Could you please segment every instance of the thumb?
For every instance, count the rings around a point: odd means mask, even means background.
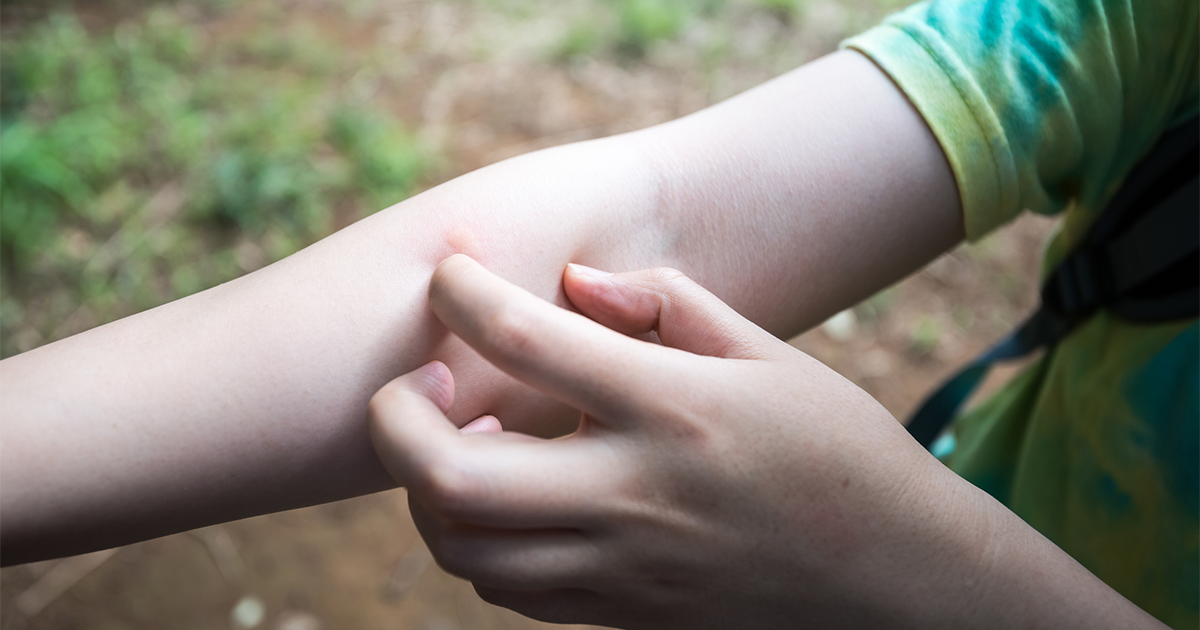
[[[376,453],[387,471],[402,486],[409,487],[427,462],[436,461],[452,444],[452,440],[459,435],[458,430],[444,415],[451,405],[454,397],[454,379],[447,366],[437,361],[433,361],[388,383],[371,398],[367,412],[369,433]]]
[[[658,268],[618,274],[612,274],[576,264],[568,264],[563,280],[566,296],[580,312],[600,324],[627,335],[640,335],[654,331],[664,345],[696,354],[725,358],[752,359],[764,357],[775,338],[739,314],[714,295],[676,269]]]

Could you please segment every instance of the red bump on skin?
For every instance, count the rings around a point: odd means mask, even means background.
[[[442,258],[447,258],[453,254],[458,253],[464,254],[477,261],[480,261],[481,247],[474,231],[460,228],[451,228],[446,235],[446,242],[449,250]]]

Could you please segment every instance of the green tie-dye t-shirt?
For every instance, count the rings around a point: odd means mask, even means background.
[[[974,240],[1026,210],[1046,214],[1065,212],[1062,226],[1047,248],[1043,269],[1051,269],[1082,237],[1126,176],[1164,130],[1196,114],[1200,95],[1197,1],[1156,0],[937,0],[914,5],[843,45],[868,55],[900,86],[926,120],[944,150],[959,186],[968,236]],[[963,417],[955,425],[956,448],[944,459],[951,468],[997,498],[1122,594],[1176,629],[1200,626],[1200,409],[1200,328],[1195,319],[1160,325],[1134,325],[1102,312],[1078,328],[998,394]]]

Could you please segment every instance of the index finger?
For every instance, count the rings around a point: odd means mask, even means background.
[[[658,384],[673,350],[635,340],[570,311],[564,310],[494,275],[469,257],[457,254],[443,261],[433,273],[429,293],[432,310],[446,326],[497,367],[551,396],[606,421],[628,417],[645,410],[651,400],[639,400],[638,392],[647,391],[647,383]]]

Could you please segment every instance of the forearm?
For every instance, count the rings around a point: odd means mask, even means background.
[[[914,627],[1038,628],[1166,628],[1162,624],[1130,602],[996,500],[930,459],[927,474],[928,488],[935,490],[914,502],[908,521],[920,531],[919,538],[892,537],[892,548],[873,556],[881,563],[874,567],[861,567],[858,575],[880,577],[880,567],[890,566],[888,578],[877,582],[893,587],[880,595],[891,600],[888,609]],[[887,562],[887,558],[905,558],[904,562]]]
[[[10,564],[130,542],[212,523],[354,496],[392,486],[370,448],[363,420],[367,401],[382,384],[436,356],[462,372],[464,378],[453,415],[462,423],[485,412],[500,415],[515,429],[551,431],[546,422],[572,422],[576,416],[491,368],[446,334],[427,311],[425,293],[432,268],[453,251],[470,251],[544,297],[555,299],[562,265],[578,259],[613,265],[651,256],[650,231],[642,228],[645,171],[628,141],[618,138],[518,158],[459,179],[356,224],[279,263],[219,287],[0,362],[0,402],[3,406],[2,562]]]

